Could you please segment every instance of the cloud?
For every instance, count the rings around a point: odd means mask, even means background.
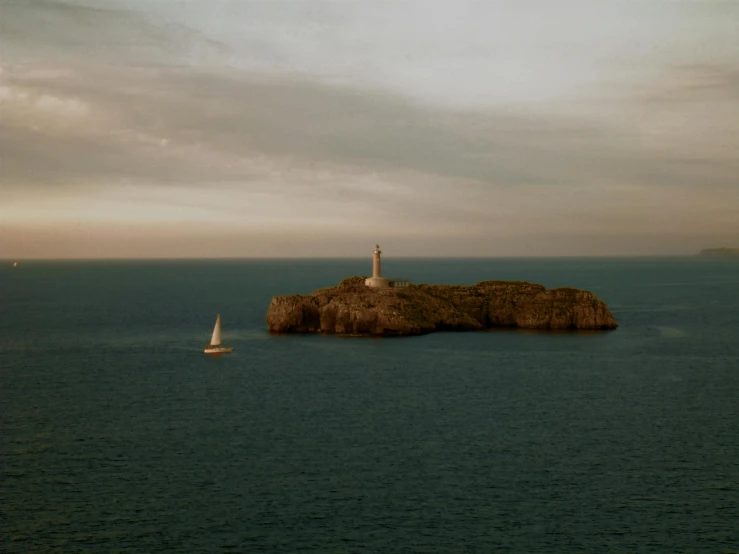
[[[13,88],[5,86],[0,86],[0,103],[7,102],[24,101],[27,97],[27,93],[20,91],[14,90]]]
[[[3,202],[14,226],[49,217],[67,225],[79,220],[101,226],[106,218],[138,225],[159,220],[174,225],[227,221],[240,232],[278,233],[309,228],[319,236],[343,228],[398,237],[447,236],[483,248],[488,237],[531,236],[531,229],[555,236],[641,232],[677,233],[681,227],[739,230],[728,215],[735,204],[739,166],[738,75],[730,54],[713,60],[671,58],[624,43],[622,30],[628,22],[640,48],[668,35],[674,45],[684,43],[653,15],[635,19],[620,15],[593,27],[601,10],[585,10],[582,22],[554,9],[530,19],[528,10],[502,7],[447,8],[450,24],[401,5],[373,17],[368,5],[357,6],[232,3],[176,3],[56,1],[0,1],[6,15],[3,69],[0,75],[0,156]],[[544,24],[550,15],[573,32],[568,38]],[[638,66],[627,71],[608,59],[616,52]],[[486,29],[484,14],[494,16],[495,34]],[[525,39],[518,31],[533,28],[539,31]]]
[[[87,115],[89,106],[75,98],[61,98],[49,95],[33,96],[27,92],[0,85],[0,102],[7,118],[20,115],[29,116],[39,115],[39,111],[49,115],[67,117],[78,117]]]
[[[11,83],[41,98],[78,98],[98,115],[90,126],[41,131],[0,121],[0,143],[6,180],[23,188],[40,187],[52,196],[79,195],[79,185],[86,185],[88,207],[99,197],[135,221],[140,217],[106,194],[112,188],[130,199],[141,195],[134,190],[163,189],[150,203],[149,217],[179,218],[188,213],[193,221],[233,214],[253,222],[270,221],[275,225],[312,226],[342,222],[351,227],[353,221],[377,221],[406,233],[432,224],[450,234],[461,225],[478,233],[524,232],[533,225],[563,231],[589,228],[648,227],[658,219],[654,215],[689,209],[701,195],[718,199],[716,205],[704,204],[699,213],[717,220],[721,191],[736,185],[737,158],[722,158],[696,147],[687,158],[679,149],[681,140],[652,141],[644,131],[623,135],[618,124],[550,113],[520,113],[502,110],[445,110],[386,92],[295,78],[162,68],[116,71],[94,78],[76,70],[45,80],[16,73]],[[658,201],[664,193],[685,202]],[[689,190],[686,196],[669,192],[676,187]],[[98,207],[89,211],[107,218],[105,210]],[[198,214],[192,213],[192,203],[199,204]]]
[[[661,68],[655,78],[637,85],[632,84],[615,86],[611,98],[635,102],[642,102],[654,105],[678,103],[707,102],[718,103],[727,102],[734,103],[739,99],[739,59],[736,63],[724,63],[708,61],[689,63],[673,63]]]
[[[47,62],[62,63],[83,61],[104,64],[156,66],[170,64],[175,57],[190,63],[220,59],[230,54],[230,49],[225,45],[169,18],[159,16],[150,10],[140,11],[129,9],[134,2],[100,2],[92,3],[70,0],[0,0],[3,16],[2,28],[5,59],[12,59],[17,63],[36,64],[40,58]]]
[[[90,134],[41,138],[20,134],[15,148],[63,152],[76,183],[85,171],[99,178],[107,170],[111,177],[199,183],[209,174],[211,182],[248,179],[279,166],[286,169],[327,168],[340,172],[407,172],[498,186],[535,185],[549,186],[582,185],[605,180],[627,184],[650,181],[691,184],[698,178],[717,184],[731,182],[736,160],[712,158],[714,151],[695,149],[688,158],[680,151],[681,137],[667,135],[654,142],[635,118],[631,136],[625,135],[620,123],[542,112],[522,113],[510,110],[446,110],[379,90],[336,85],[315,80],[209,71],[158,70],[110,71],[102,79],[80,76],[27,83],[21,74],[16,80],[40,94],[36,105],[76,114],[85,113],[87,104],[107,115]],[[64,167],[51,166],[43,181],[63,183],[69,176]],[[92,164],[86,153],[92,147],[100,152]],[[52,141],[64,142],[54,147]]]
[[[73,98],[69,99],[64,99],[48,95],[44,95],[36,100],[35,105],[37,108],[66,116],[82,116],[88,114],[88,109],[85,103]]]

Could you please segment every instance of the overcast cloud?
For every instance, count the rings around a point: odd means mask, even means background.
[[[0,257],[339,256],[367,254],[378,240],[388,255],[600,255],[692,253],[703,247],[739,244],[739,3],[727,2],[283,2],[128,0],[0,0]]]

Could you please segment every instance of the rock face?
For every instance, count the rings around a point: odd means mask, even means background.
[[[471,286],[441,285],[413,285],[397,288],[375,289],[364,286],[364,277],[350,277],[335,287],[318,290],[308,295],[277,296],[273,298],[267,313],[267,323],[270,333],[316,333],[370,336],[409,336],[441,331],[479,330],[499,327],[531,329],[592,330],[615,329],[618,325],[606,305],[590,292],[569,288],[547,289],[541,285],[524,282],[484,281]]]

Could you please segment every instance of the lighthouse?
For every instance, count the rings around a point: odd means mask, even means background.
[[[365,285],[370,287],[379,288],[389,288],[390,284],[388,279],[382,277],[381,272],[381,251],[379,245],[376,245],[373,254],[373,273],[371,278],[365,279]]]

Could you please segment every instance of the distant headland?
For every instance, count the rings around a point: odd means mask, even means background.
[[[374,252],[372,277],[351,277],[340,282],[337,286],[318,290],[308,295],[277,296],[272,299],[267,315],[267,323],[270,333],[315,333],[360,336],[410,336],[442,331],[457,331],[510,328],[553,330],[608,330],[617,328],[618,324],[605,304],[590,292],[571,288],[547,289],[541,285],[515,281],[483,281],[471,286],[412,284],[406,280],[395,281],[381,276],[380,251],[378,245]]]
[[[711,249],[705,249],[700,251],[699,255],[706,257],[739,257],[739,248],[713,248]]]

